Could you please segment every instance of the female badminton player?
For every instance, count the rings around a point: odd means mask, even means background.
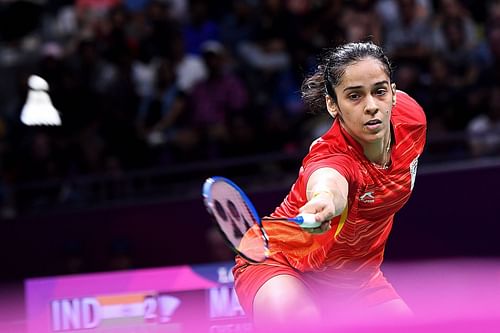
[[[309,152],[305,157],[296,180],[287,196],[271,215],[275,217],[289,217],[304,213],[315,214],[316,221],[322,222],[319,228],[305,229],[294,223],[269,223],[265,225],[269,240],[270,255],[263,263],[252,263],[237,255],[234,270],[235,286],[240,303],[253,320],[256,327],[266,327],[270,324],[312,323],[324,320],[341,321],[350,316],[361,318],[367,314],[410,315],[412,312],[381,272],[385,245],[392,227],[394,215],[408,201],[414,185],[418,159],[425,145],[426,123],[424,111],[411,96],[397,90],[392,78],[392,65],[380,47],[371,42],[348,43],[327,51],[322,57],[317,71],[305,79],[302,85],[302,97],[312,111],[327,111],[334,119],[331,129],[312,143]]]

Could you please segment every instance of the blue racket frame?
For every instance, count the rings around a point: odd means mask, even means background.
[[[224,240],[231,249],[237,254],[249,261],[256,263],[261,262],[268,257],[269,249],[269,240],[266,232],[263,226],[261,219],[258,214],[257,211],[249,198],[243,190],[235,183],[226,177],[218,176],[214,176],[207,179],[203,184],[202,193],[205,206],[216,225],[220,233],[224,238]],[[235,247],[226,235],[219,223],[215,211],[213,198],[211,194],[213,185],[218,182],[223,182],[229,185],[236,190],[243,200],[245,205],[254,219],[256,225],[257,225],[264,244],[263,252],[265,257],[260,261],[246,255]]]

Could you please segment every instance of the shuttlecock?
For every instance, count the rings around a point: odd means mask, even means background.
[[[46,80],[36,75],[31,75],[28,80],[29,91],[28,93],[26,102],[23,107],[21,114],[21,121],[28,126],[41,125],[53,125],[57,126],[61,125],[61,120],[58,112],[54,107],[48,94],[49,86]]]

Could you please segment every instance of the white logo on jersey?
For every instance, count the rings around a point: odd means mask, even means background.
[[[374,199],[373,191],[368,191],[359,197],[359,200],[365,203],[370,203],[374,202],[375,197]]]
[[[410,164],[409,170],[410,168],[411,182],[411,189],[412,191],[415,183],[415,182],[417,171],[418,161],[418,157],[420,156],[417,156]]]

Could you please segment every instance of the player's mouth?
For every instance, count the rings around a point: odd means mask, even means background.
[[[371,131],[373,131],[379,129],[382,125],[382,121],[378,119],[372,119],[363,124],[365,127]]]

